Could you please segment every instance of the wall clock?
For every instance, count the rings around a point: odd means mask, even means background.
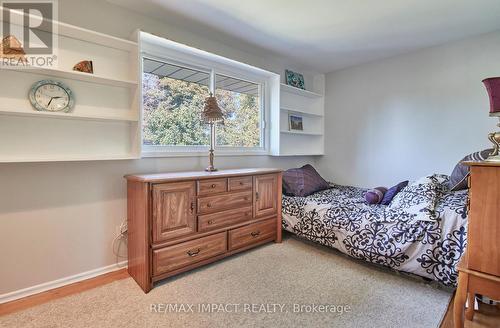
[[[50,80],[42,80],[32,85],[29,95],[29,100],[34,108],[39,111],[62,112],[69,112],[73,107],[75,102],[72,91],[64,84],[62,82]]]

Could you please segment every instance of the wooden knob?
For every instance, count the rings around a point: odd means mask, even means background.
[[[213,224],[213,220],[210,220],[206,223],[210,225]]]
[[[211,187],[211,188],[215,188],[216,186],[216,184],[212,184]]]
[[[239,184],[242,185],[243,185],[243,182],[240,181]]]
[[[211,208],[211,204],[209,203],[208,202],[206,206],[209,208]]]

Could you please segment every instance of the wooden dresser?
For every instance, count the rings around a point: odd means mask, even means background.
[[[465,301],[469,299],[469,306],[465,315],[467,319],[472,320],[474,313],[474,294],[481,294],[500,301],[500,163],[478,162],[465,162],[470,166],[469,187],[469,207],[466,254],[462,258],[458,268],[459,272],[458,286],[454,304],[454,315],[455,327],[463,327],[463,317]]]
[[[127,175],[128,255],[128,271],[144,291],[148,292],[157,281],[271,241],[281,242],[281,206],[282,174],[280,169],[241,169],[210,172],[183,172],[143,175]]]

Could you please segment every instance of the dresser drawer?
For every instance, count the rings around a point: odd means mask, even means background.
[[[197,191],[199,196],[209,195],[219,193],[226,192],[227,190],[227,181],[226,177],[221,179],[216,179],[202,180],[197,182]]]
[[[157,275],[183,267],[196,262],[225,253],[227,244],[226,233],[222,232],[217,234],[178,244],[153,251],[153,275]]]
[[[259,242],[265,240],[270,240],[276,238],[276,226],[277,228],[276,218],[272,218],[261,222],[256,223],[229,231],[229,250],[233,250]]]
[[[198,214],[204,214],[211,213],[221,211],[228,209],[232,209],[240,207],[248,206],[252,204],[252,191],[246,192],[231,193],[214,196],[204,197],[198,199]]]
[[[230,191],[234,191],[251,190],[252,188],[252,182],[253,178],[250,176],[248,177],[241,177],[229,178],[228,181],[228,190]]]
[[[246,221],[252,219],[252,206],[248,206],[231,210],[228,210],[216,213],[201,215],[198,218],[198,232],[203,232],[232,225],[237,223]]]

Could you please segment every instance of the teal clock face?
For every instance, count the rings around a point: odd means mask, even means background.
[[[68,112],[74,107],[74,99],[72,91],[64,84],[58,81],[46,80],[38,81],[32,86],[29,94],[29,98],[32,105],[37,111],[62,112]]]

